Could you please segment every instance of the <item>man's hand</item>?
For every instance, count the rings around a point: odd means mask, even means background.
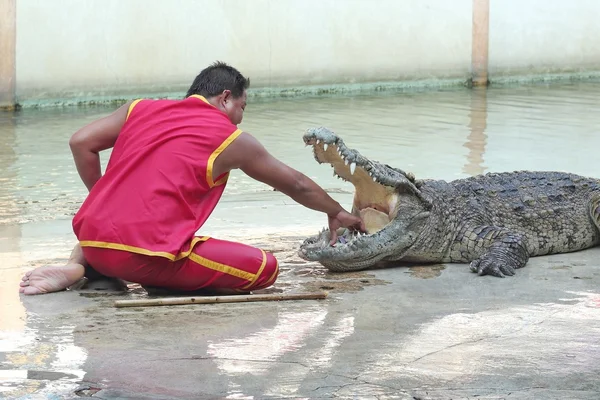
[[[365,232],[366,230],[364,223],[362,219],[347,212],[342,210],[334,216],[328,216],[328,220],[330,233],[330,245],[334,245],[336,242],[338,237],[337,233],[337,229],[343,227],[347,228],[351,230],[357,230],[361,232]]]

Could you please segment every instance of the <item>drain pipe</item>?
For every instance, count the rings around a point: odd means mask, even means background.
[[[486,86],[489,84],[488,73],[488,54],[489,32],[489,0],[473,0],[473,15],[472,38],[472,50],[471,71],[472,75],[471,80],[473,86]]]
[[[0,0],[0,110],[13,110],[16,105],[16,32],[16,0]]]

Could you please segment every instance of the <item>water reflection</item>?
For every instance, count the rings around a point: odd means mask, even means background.
[[[262,375],[274,365],[268,361],[275,361],[287,353],[297,351],[306,345],[306,338],[314,330],[323,324],[327,314],[326,310],[320,307],[315,307],[304,312],[284,312],[279,316],[277,324],[272,328],[263,329],[253,334],[238,338],[227,338],[219,342],[209,343],[207,355],[215,357],[220,369],[230,374],[243,374]]]
[[[484,160],[483,156],[485,152],[485,148],[487,136],[485,132],[487,125],[487,88],[475,88],[471,95],[471,103],[469,116],[470,120],[469,126],[470,132],[466,142],[464,146],[470,150],[467,156],[467,165],[466,163],[462,171],[471,176],[484,173],[486,169],[483,165]]]
[[[17,205],[16,194],[18,190],[18,174],[14,166],[17,160],[16,143],[15,115],[10,113],[2,113],[0,117],[0,173],[0,221],[5,221],[9,224],[0,224],[0,256],[2,260],[0,267],[0,304],[0,336],[18,336],[22,334],[25,322],[25,310],[19,299],[18,288],[22,273],[21,267],[23,263],[20,246],[21,234],[21,227],[13,222],[18,218],[19,210]],[[4,288],[14,288],[8,291]]]
[[[600,308],[594,305],[600,298],[600,294],[585,292],[566,292],[568,297],[559,300],[555,303],[541,303],[496,309],[472,313],[458,313],[446,315],[417,327],[416,332],[408,337],[402,337],[402,342],[389,343],[386,352],[372,356],[374,361],[365,379],[377,383],[380,376],[401,376],[406,381],[413,379],[422,384],[416,377],[423,377],[442,386],[450,384],[456,387],[469,386],[470,380],[477,376],[504,376],[509,369],[512,376],[527,375],[532,369],[544,371],[557,376],[583,375],[598,368],[600,332],[597,322],[600,318]],[[564,338],[565,327],[570,327],[569,341]],[[526,342],[528,346],[520,346]]]
[[[256,377],[267,377],[269,382],[264,395],[278,397],[282,395],[289,396],[296,394],[305,378],[310,372],[329,369],[336,353],[344,340],[354,332],[354,316],[348,314],[339,316],[329,315],[325,306],[308,306],[304,311],[293,310],[280,312],[276,325],[270,328],[264,328],[245,336],[225,338],[219,341],[211,341],[208,346],[207,355],[214,357],[218,367],[228,378],[228,399],[241,399],[254,398],[244,394],[242,389],[244,380],[249,375]]]
[[[48,323],[41,317],[31,314],[28,319],[28,327],[18,336],[12,337],[2,334],[0,342],[0,355],[4,354],[4,359],[0,364],[0,398],[34,398],[32,394],[37,398],[57,398],[65,394],[72,394],[86,375],[82,368],[87,357],[86,351],[74,343],[74,325],[61,326],[45,330]]]

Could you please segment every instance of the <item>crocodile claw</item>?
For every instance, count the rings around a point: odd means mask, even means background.
[[[471,271],[476,273],[481,276],[486,275],[491,275],[496,277],[503,278],[507,276],[515,276],[515,269],[509,265],[501,262],[501,261],[492,258],[487,255],[482,256],[482,257],[471,262],[470,267]]]

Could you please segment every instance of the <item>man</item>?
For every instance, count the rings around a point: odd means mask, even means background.
[[[128,102],[113,113],[82,128],[73,135],[69,142],[78,172],[90,193],[73,219],[73,230],[79,241],[65,266],[44,266],[27,273],[21,283],[20,292],[30,295],[62,290],[77,282],[90,271],[151,287],[183,291],[203,289],[224,293],[240,293],[272,286],[278,275],[278,263],[273,255],[246,245],[195,235],[211,214],[223,193],[231,170],[240,169],[250,177],[269,185],[307,207],[327,214],[332,244],[337,240],[336,230],[341,227],[364,231],[364,225],[361,219],[347,212],[312,180],[276,159],[251,135],[236,128],[243,118],[249,80],[234,68],[219,61],[202,71],[195,79],[184,100],[153,100],[145,99]],[[99,151],[113,148],[105,174],[101,175]]]

